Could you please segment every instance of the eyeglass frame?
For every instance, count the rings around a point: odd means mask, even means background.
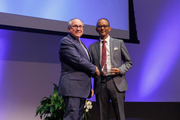
[[[79,29],[77,28],[82,29],[85,27],[82,25],[77,26],[79,25],[71,25],[71,28],[75,29]]]
[[[95,27],[99,28],[97,29],[102,29],[102,27],[106,29],[107,28],[111,26],[107,25],[100,25]]]

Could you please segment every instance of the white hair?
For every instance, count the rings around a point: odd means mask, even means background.
[[[72,18],[74,19],[69,20],[67,26],[69,29],[71,27],[72,23],[73,20],[77,19],[81,21],[84,27],[84,24],[81,20],[77,18]]]

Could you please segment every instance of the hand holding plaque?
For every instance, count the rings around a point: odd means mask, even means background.
[[[112,68],[107,65],[110,64],[107,60],[102,67],[101,70],[101,71],[104,76],[112,75],[114,73],[110,73],[111,69]]]

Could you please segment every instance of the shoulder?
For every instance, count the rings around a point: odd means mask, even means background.
[[[110,39],[114,41],[118,41],[123,42],[123,40],[121,39],[114,38],[110,37]]]
[[[72,38],[71,35],[68,34],[68,35],[62,38],[62,40],[73,40],[73,36]]]
[[[110,40],[116,43],[123,43],[125,42],[121,39],[113,38],[111,36]]]
[[[63,44],[72,44],[73,40],[73,38],[69,35],[66,36],[62,38],[60,43]]]
[[[99,41],[97,41],[93,43],[89,46],[89,48],[96,47],[94,46],[99,45]]]

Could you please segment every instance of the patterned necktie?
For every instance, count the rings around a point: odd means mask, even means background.
[[[103,65],[105,67],[103,71],[106,70],[107,70],[107,65],[105,64],[106,60],[106,44],[105,46],[106,41],[105,40],[101,41],[103,42],[102,49],[102,53],[101,66],[101,72],[104,77],[105,75],[102,71]]]

